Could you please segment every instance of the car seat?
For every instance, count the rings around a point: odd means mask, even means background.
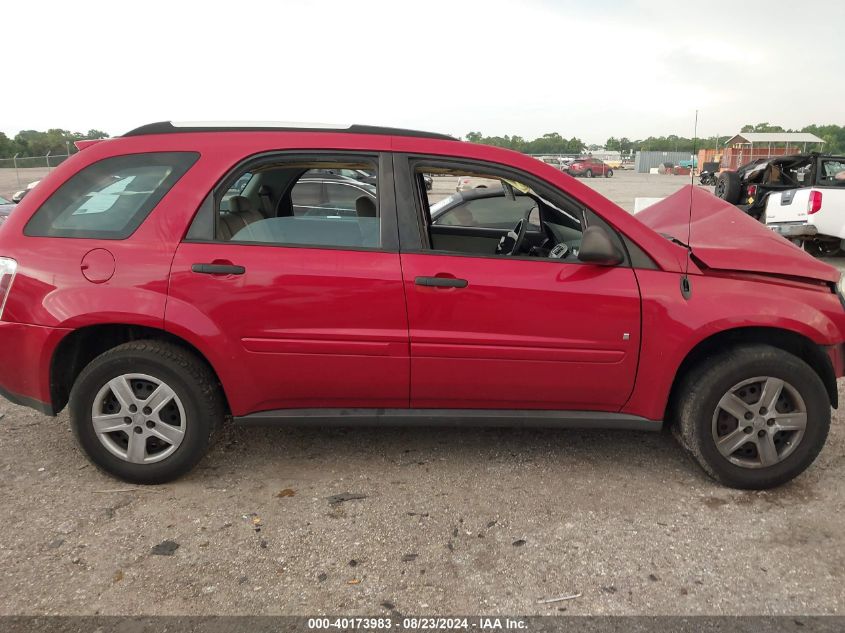
[[[229,207],[229,211],[221,213],[219,217],[218,228],[218,238],[226,241],[231,240],[234,235],[254,222],[265,219],[261,212],[253,208],[250,200],[244,196],[234,196],[228,199]]]

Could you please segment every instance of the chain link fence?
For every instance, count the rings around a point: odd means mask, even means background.
[[[15,191],[23,189],[29,184],[44,177],[54,168],[68,158],[68,154],[48,154],[44,156],[0,158],[0,195],[8,197]]]

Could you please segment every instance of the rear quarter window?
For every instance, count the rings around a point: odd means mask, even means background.
[[[199,158],[199,154],[192,152],[161,152],[116,156],[99,161],[79,171],[59,187],[40,207],[26,225],[24,232],[26,236],[49,237],[64,237],[120,240],[129,237],[142,223],[173,186]]]

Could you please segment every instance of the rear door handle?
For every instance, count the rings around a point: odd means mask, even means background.
[[[241,266],[229,264],[196,263],[191,266],[192,272],[201,274],[222,275],[241,275],[245,273],[245,268]]]
[[[415,278],[415,284],[419,286],[442,288],[464,288],[468,286],[468,281],[464,279],[453,278],[449,277],[424,277],[420,276]]]

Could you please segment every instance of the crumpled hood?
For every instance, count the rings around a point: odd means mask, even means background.
[[[687,185],[672,195],[638,213],[636,218],[657,232],[669,235],[686,244],[689,230],[689,242],[693,255],[709,268],[807,278],[829,282],[837,282],[841,274],[837,269],[815,258],[732,205],[716,197],[704,189]],[[690,216],[690,200],[692,204],[691,222],[688,227]]]

